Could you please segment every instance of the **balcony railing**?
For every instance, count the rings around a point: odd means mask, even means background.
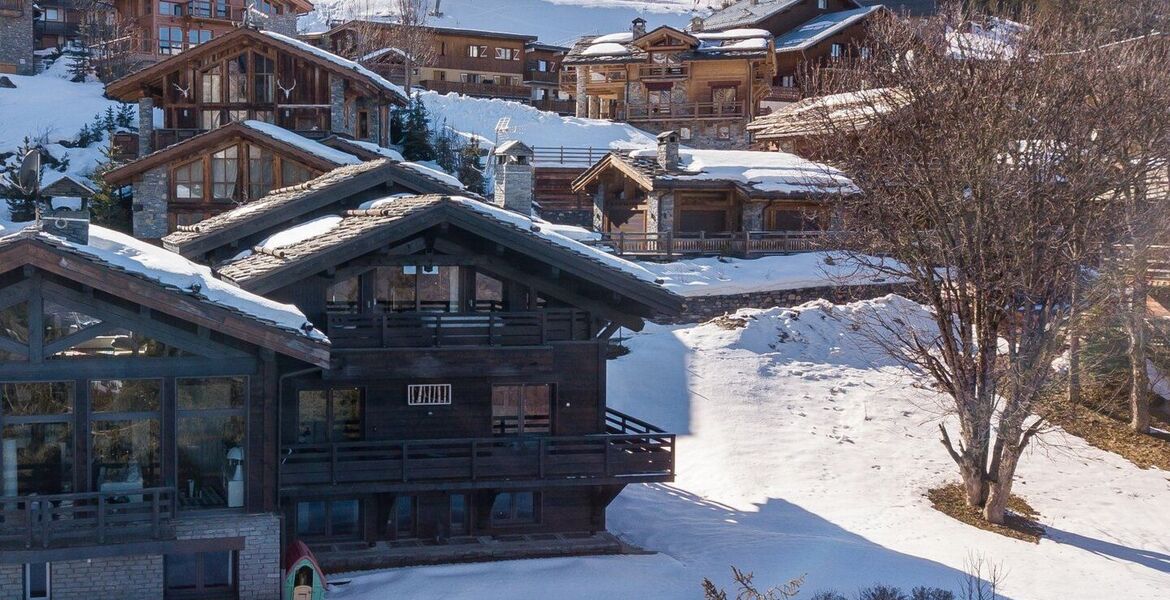
[[[624,104],[620,106],[618,120],[631,121],[650,121],[684,119],[710,119],[741,118],[746,115],[745,104],[740,102],[690,102],[688,103],[658,104]]]
[[[535,346],[553,342],[590,340],[592,335],[590,318],[588,312],[571,309],[549,309],[535,312],[433,313],[422,312],[386,313],[333,313],[328,315],[327,324],[328,335],[336,348],[422,348],[456,346]]]
[[[532,82],[550,84],[557,84],[559,81],[559,71],[541,71],[534,69],[530,69],[525,72],[524,79],[527,82]]]
[[[662,233],[626,233],[622,232],[602,234],[602,240],[590,243],[611,248],[618,255],[666,257],[692,255],[727,255],[744,256],[795,253],[842,248],[843,240],[840,232],[808,231],[770,231],[765,232],[702,233],[692,234],[666,232]]]
[[[565,100],[559,99],[545,98],[531,101],[532,106],[540,110],[551,112],[555,112],[564,115],[574,115],[576,108],[576,102],[573,100]]]
[[[639,68],[639,77],[643,80],[671,80],[686,79],[689,75],[690,71],[689,66],[683,65],[674,65],[672,66],[643,66]]]
[[[607,148],[581,147],[547,147],[539,146],[533,148],[535,164],[550,164],[588,167],[605,157],[611,151]]]
[[[424,80],[419,83],[428,90],[444,94],[453,92],[470,96],[527,99],[531,94],[531,88],[521,85],[508,85],[489,83],[476,83],[434,80]]]
[[[173,529],[170,522],[175,515],[175,488],[145,488],[128,491],[4,497],[0,498],[0,547],[35,549],[134,541],[156,540],[173,538]]]
[[[607,412],[607,428],[610,433],[578,436],[504,436],[464,439],[370,441],[286,446],[282,450],[280,473],[282,490],[291,491],[319,486],[356,485],[406,489],[455,483],[471,487],[492,487],[507,482],[568,482],[586,485],[604,482],[628,482],[669,481],[674,477],[675,457],[675,437],[644,422],[611,410]]]

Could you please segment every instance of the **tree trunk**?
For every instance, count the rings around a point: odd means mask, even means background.
[[[1078,276],[1072,281],[1070,293],[1070,306],[1068,336],[1068,350],[1069,354],[1067,399],[1070,404],[1079,404],[1081,400],[1080,357],[1079,317],[1080,287],[1080,280]]]
[[[967,505],[971,507],[982,507],[987,500],[987,481],[981,465],[977,465],[974,460],[968,458],[959,464],[963,488]]]
[[[1131,427],[1135,432],[1145,434],[1150,431],[1150,399],[1149,394],[1150,384],[1147,369],[1147,303],[1148,299],[1147,266],[1144,253],[1135,248],[1138,255],[1135,261],[1134,278],[1128,322],[1129,346],[1129,360],[1131,369],[1132,383],[1130,395],[1131,413]]]
[[[997,471],[991,474],[994,479],[987,484],[988,492],[986,501],[983,507],[983,516],[988,522],[1001,525],[1005,522],[1007,507],[1011,494],[1014,476],[1022,450],[1021,443],[1010,441],[1003,444],[999,457]]]

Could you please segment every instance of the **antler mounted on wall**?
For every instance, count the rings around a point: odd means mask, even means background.
[[[287,102],[290,97],[291,93],[295,88],[297,84],[295,78],[291,86],[285,87],[279,79],[276,83],[278,88],[284,93],[284,97]]]
[[[189,99],[189,93],[192,85],[189,82],[186,87],[180,87],[177,83],[173,83],[172,86],[182,94],[184,100]]]

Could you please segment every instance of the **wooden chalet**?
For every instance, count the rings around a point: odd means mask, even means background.
[[[124,40],[115,40],[116,48],[107,48],[106,52],[128,53],[136,63],[149,64],[192,49],[231,32],[244,22],[247,10],[250,5],[265,17],[252,17],[253,21],[262,23],[264,28],[290,36],[297,35],[296,21],[298,17],[312,11],[313,5],[307,0],[163,0],[157,2],[142,2],[138,0],[113,0],[111,19],[126,25],[131,34]]]
[[[523,84],[531,88],[530,103],[538,109],[566,115],[575,115],[575,101],[570,94],[560,89],[560,75],[563,61],[570,48],[535,42],[529,42],[526,46],[526,64]]]
[[[635,19],[631,31],[579,39],[562,63],[573,70],[561,73],[561,89],[570,90],[577,101],[576,116],[626,121],[655,132],[677,131],[684,141],[708,147],[732,148],[746,146],[748,139],[743,127],[758,113],[761,100],[769,94],[775,72],[775,57],[771,35],[761,30],[742,30],[720,33],[689,33],[663,26],[647,33],[644,19]]]
[[[277,399],[284,384],[280,373],[329,367],[329,341],[294,308],[277,304],[214,279],[210,270],[123,234],[75,222],[75,213],[56,213],[26,230],[7,222],[0,237],[0,598],[278,598],[280,544],[276,479],[279,464]],[[68,218],[66,229],[52,229]]]
[[[758,149],[785,152],[817,160],[826,158],[821,156],[825,141],[821,137],[829,126],[835,132],[862,135],[877,116],[897,108],[901,96],[888,89],[873,89],[808,98],[787,105],[752,122],[748,127]]]
[[[745,255],[804,251],[817,248],[832,222],[828,200],[837,194],[854,192],[852,184],[832,168],[781,152],[702,150],[680,148],[675,132],[660,133],[658,149],[609,153],[572,183],[573,190],[593,197],[593,227],[619,254],[664,257],[692,254],[726,254]]]
[[[236,121],[257,120],[316,139],[336,134],[385,145],[389,142],[390,109],[407,104],[403,89],[360,65],[290,37],[270,31],[241,26],[185,52],[107,84],[106,94],[116,100],[139,103],[139,132],[137,154],[143,156],[199,134]],[[152,115],[154,108],[163,112],[163,127],[154,129]]]
[[[865,56],[865,27],[868,19],[887,9],[882,2],[869,2],[861,0],[739,0],[692,24],[692,33],[698,34],[754,28],[765,30],[775,37],[776,69],[768,103],[798,101],[805,95],[839,92],[832,80],[832,67],[837,61]],[[817,72],[817,81],[805,81],[811,72]],[[904,11],[907,7],[899,6],[897,10]],[[810,89],[815,82],[817,89]]]
[[[435,46],[429,59],[423,64],[414,65],[416,72],[412,78],[414,84],[439,93],[454,92],[470,96],[529,101],[532,97],[532,88],[525,84],[527,73],[527,45],[537,40],[535,36],[520,34],[440,27],[427,27]],[[321,37],[321,44],[333,52],[354,59],[395,82],[404,82],[402,50],[392,47],[396,23],[385,21],[353,20],[339,24]]]
[[[607,341],[620,326],[638,330],[647,316],[678,311],[680,299],[656,284],[648,271],[603,252],[543,231],[541,224],[524,215],[462,196],[389,194],[378,182],[386,170],[344,167],[300,189],[279,192],[247,208],[225,213],[165,237],[164,246],[211,265],[221,278],[271,299],[304,308],[310,318],[325,324],[332,344],[330,367],[289,373],[282,389],[279,430],[282,459],[277,478],[286,539],[306,542],[327,571],[413,563],[615,551],[614,540],[605,535],[605,508],[627,483],[672,480],[675,436],[606,407],[605,380]]]

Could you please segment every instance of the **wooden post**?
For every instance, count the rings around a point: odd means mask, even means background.
[[[98,543],[105,543],[105,519],[106,515],[105,502],[105,494],[99,494],[98,499],[97,512],[98,534]]]
[[[152,502],[152,535],[154,539],[160,539],[160,492],[157,490],[151,494]]]
[[[619,230],[618,235],[618,248],[617,252],[619,256],[623,255],[625,243],[624,242],[624,231]]]
[[[538,475],[540,479],[544,479],[545,475],[545,461],[546,439],[542,437],[538,442]]]
[[[407,442],[403,441],[400,446],[401,458],[401,479],[403,483],[408,482],[408,468],[407,464],[408,460],[408,446]]]
[[[26,514],[26,548],[31,548],[34,538],[35,524],[33,506],[34,502],[31,500],[26,500],[25,510]]]
[[[603,438],[602,441],[605,454],[604,457],[604,475],[609,478],[611,471],[610,449],[611,445],[609,439]]]
[[[744,233],[744,257],[750,257],[751,253],[750,244],[751,246],[751,240],[750,233],[746,228],[743,233]]]
[[[477,458],[478,442],[475,440],[471,440],[471,480],[475,481],[477,477]]]
[[[333,485],[337,485],[337,446],[335,442],[329,446],[330,458],[330,478]]]
[[[488,318],[488,345],[491,346],[495,345],[494,336],[494,326],[496,318],[495,314],[489,311]]]
[[[669,229],[666,233],[666,255],[668,259],[672,258],[673,254],[673,231]]]

